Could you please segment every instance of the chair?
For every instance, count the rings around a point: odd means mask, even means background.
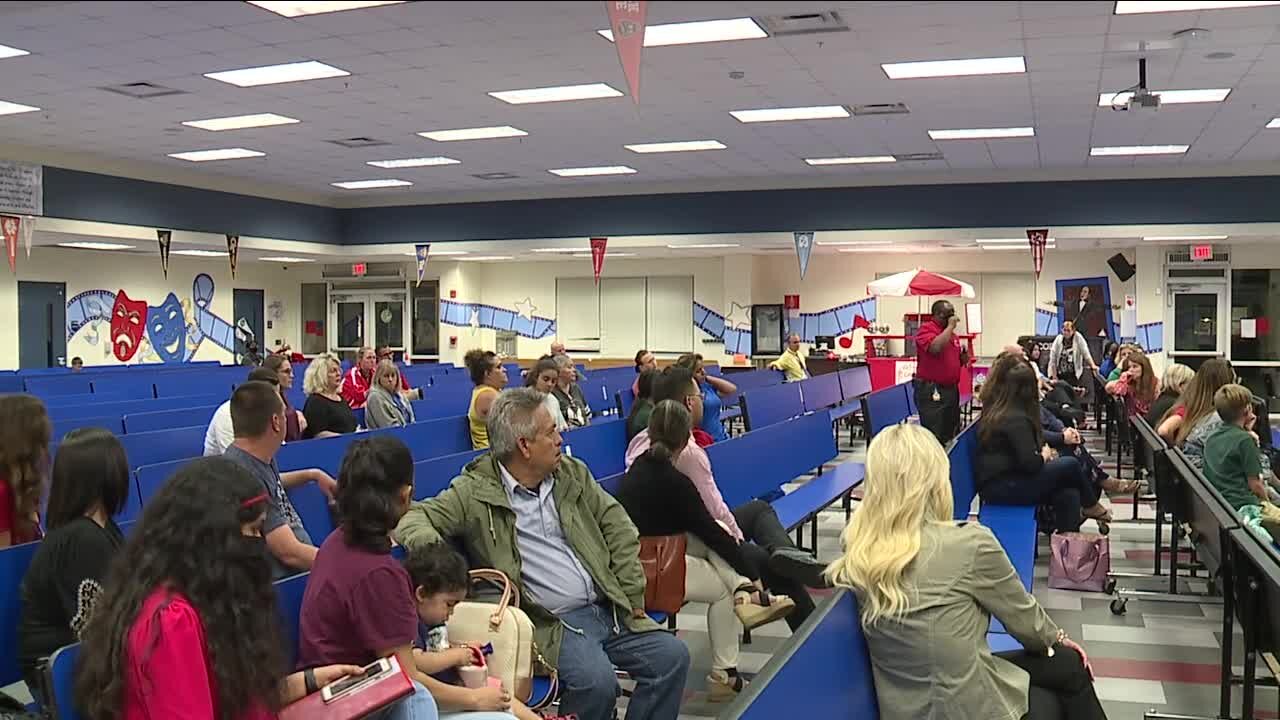
[[[300,614],[309,573],[301,573],[275,581],[273,585],[276,592],[277,608],[281,622],[281,628],[286,645],[286,656],[289,667],[293,667],[296,663],[300,639]]]
[[[801,395],[801,383],[783,383],[767,386],[755,387],[741,393],[741,401],[745,426],[748,432],[804,414],[805,408]]]
[[[0,586],[9,589],[0,594],[0,686],[8,685],[22,680],[22,674],[18,666],[17,635],[21,605],[21,594],[19,590],[23,578],[39,546],[39,542],[31,542],[0,550]]]
[[[75,692],[75,673],[81,646],[77,643],[60,648],[50,657],[48,669],[48,686],[50,690],[54,714],[56,720],[80,720],[81,716],[76,707]]]
[[[333,516],[331,512],[328,498],[313,481],[287,490],[289,498],[314,545],[319,546],[335,528]]]
[[[861,400],[867,440],[871,439],[886,427],[902,422],[911,416],[911,406],[907,384],[903,383],[875,391],[865,396]]]
[[[595,422],[590,425],[568,431],[563,434],[563,443],[566,453],[586,463],[593,476],[599,478],[625,471],[625,454],[628,443],[626,436],[626,423],[624,419],[610,418]]]

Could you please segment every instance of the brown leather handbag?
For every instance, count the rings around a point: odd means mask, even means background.
[[[687,539],[684,533],[674,535],[641,537],[639,557],[646,579],[645,600],[646,610],[663,612],[670,614],[677,613],[684,602],[686,565],[685,556]]]

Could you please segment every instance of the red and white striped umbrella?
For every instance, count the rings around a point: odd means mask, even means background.
[[[895,274],[872,282],[867,285],[867,293],[873,296],[885,296],[898,297],[919,296],[975,298],[976,294],[972,285],[947,276],[927,271],[918,268],[913,270]]]

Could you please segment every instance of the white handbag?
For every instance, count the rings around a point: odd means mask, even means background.
[[[535,644],[532,622],[519,607],[519,591],[501,571],[490,569],[476,569],[469,572],[472,582],[479,580],[493,584],[503,591],[498,604],[465,600],[456,606],[446,626],[450,642],[492,646],[492,653],[486,659],[489,675],[498,678],[514,697],[531,706],[534,672],[537,664],[550,671]],[[544,697],[536,700],[548,702],[556,697],[557,676],[551,671],[552,690]]]

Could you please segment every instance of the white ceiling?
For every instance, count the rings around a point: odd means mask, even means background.
[[[1140,168],[1171,174],[1256,172],[1280,158],[1280,130],[1262,129],[1280,110],[1280,7],[1116,16],[1109,2],[653,2],[649,23],[838,10],[851,32],[645,49],[640,107],[629,97],[514,107],[487,96],[488,91],[597,82],[626,88],[613,45],[593,32],[608,25],[603,2],[419,2],[289,20],[243,2],[9,2],[0,7],[0,43],[28,50],[29,56],[0,60],[0,99],[41,107],[43,112],[0,117],[0,151],[11,157],[56,159],[58,164],[146,177],[344,204],[434,202],[497,197],[890,182],[929,182],[966,173],[1100,175]],[[1125,113],[1098,107],[1098,95],[1134,85],[1138,42],[1152,43],[1148,81],[1151,89],[1232,88],[1228,101]],[[890,81],[879,67],[882,62],[1024,55],[1028,72],[1022,75]],[[734,109],[905,101],[911,115],[746,125],[727,114]],[[312,59],[351,71],[350,77],[242,89],[205,78],[203,73]],[[298,118],[300,124],[216,133],[180,126],[183,121],[267,111]],[[945,161],[895,166],[808,167],[803,157],[916,153],[942,151]],[[416,136],[417,131],[510,124],[530,132],[526,138],[438,143]],[[928,129],[1029,126],[1036,127],[1034,139],[931,142]],[[1090,145],[1191,144],[1185,157],[1089,158]],[[623,144],[692,139],[720,139],[728,150],[660,155],[631,154]],[[193,164],[164,157],[171,152],[237,146],[264,151],[265,158]],[[457,157],[459,165],[388,171],[366,166],[365,161],[433,155]],[[620,164],[637,168],[636,175],[572,179],[553,177],[547,169]],[[167,97],[136,100],[98,88],[142,80],[185,92]],[[342,192],[329,182],[395,176],[416,183],[408,188]],[[350,150],[325,141],[367,135],[391,145]],[[1208,39],[1175,43],[1170,34],[1188,26],[1210,29]],[[473,174],[514,172],[515,180],[491,181]],[[1234,53],[1228,59],[1206,59],[1214,52]]]

